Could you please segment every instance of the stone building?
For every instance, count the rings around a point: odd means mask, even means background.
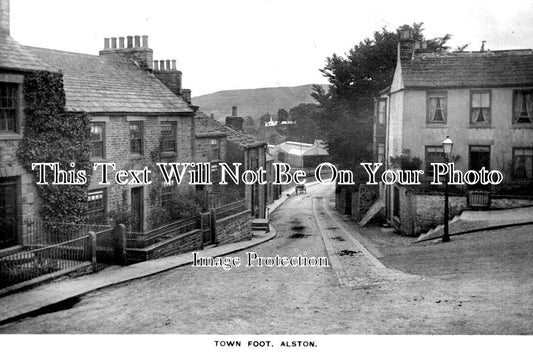
[[[152,178],[159,175],[155,162],[190,162],[193,156],[194,128],[193,116],[196,108],[189,104],[190,94],[181,95],[181,74],[166,61],[153,67],[153,50],[148,47],[148,37],[128,36],[126,42],[124,37],[105,39],[103,49],[98,56],[32,47],[24,47],[46,64],[63,72],[67,110],[74,112],[87,112],[91,118],[91,135],[92,143],[91,160],[95,163],[114,163],[117,170],[142,170],[145,166],[152,170]],[[189,189],[186,184],[175,187],[165,187],[160,184],[145,185],[134,182],[123,185],[116,183],[114,178],[116,171],[109,165],[107,177],[109,184],[102,184],[102,167],[94,171],[89,188],[89,207],[91,220],[100,221],[111,211],[131,212],[134,223],[133,229],[139,231],[150,229],[149,218],[153,209],[161,205],[172,189]],[[169,78],[164,85],[158,78],[165,75]],[[173,82],[170,74],[179,73]]]
[[[243,132],[243,118],[237,115],[237,107],[233,107],[231,116],[226,117],[226,124],[224,128],[227,135],[227,148],[226,161],[229,163],[241,163],[241,173],[245,170],[252,170],[257,171],[260,167],[266,170],[267,164],[266,158],[267,146],[267,142],[259,141],[253,137]],[[267,189],[267,185],[258,183],[251,185],[241,184],[236,187],[238,193],[243,195],[253,216],[257,218],[265,218],[266,214]]]
[[[26,119],[24,110],[25,106],[24,95],[24,76],[35,71],[57,71],[44,63],[26,48],[22,46],[10,36],[10,17],[8,0],[0,0],[0,7],[0,249],[8,248],[22,243],[25,232],[23,222],[34,215],[38,208],[38,197],[32,174],[25,170],[17,158],[17,151],[23,135]]]
[[[219,173],[220,171],[219,162],[226,162],[227,140],[227,134],[222,124],[217,121],[212,117],[209,117],[204,113],[198,110],[195,117],[195,139],[194,162],[209,162],[211,166],[211,178],[214,184],[208,185],[198,185],[195,187],[197,195],[205,196],[206,208],[214,208],[237,199],[231,195],[224,186],[218,184],[220,178]]]
[[[493,194],[513,194],[530,195],[533,184],[533,51],[529,49],[496,51],[427,53],[420,44],[413,41],[412,32],[400,30],[397,65],[391,86],[383,91],[376,103],[376,112],[374,138],[375,160],[387,163],[389,158],[400,155],[408,150],[411,156],[422,160],[423,184],[432,179],[432,163],[444,161],[442,142],[448,135],[453,142],[453,159],[457,170],[464,172],[471,170],[479,171],[482,167],[502,171],[504,178],[503,183],[496,186],[474,187],[491,190]],[[399,185],[388,185],[384,193],[387,219],[396,226],[402,226],[402,194]],[[402,229],[410,232],[418,230],[412,220],[424,220],[423,216],[414,217]],[[466,194],[468,186],[454,187]],[[416,214],[423,214],[420,209],[409,207]]]

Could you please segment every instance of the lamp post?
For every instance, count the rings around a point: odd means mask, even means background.
[[[448,182],[448,178],[446,175],[444,183],[445,184],[444,219],[444,233],[442,238],[442,242],[450,242],[449,229],[449,199]],[[448,135],[442,143],[445,159],[445,163],[448,163],[453,147],[453,142]]]

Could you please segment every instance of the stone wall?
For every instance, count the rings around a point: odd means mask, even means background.
[[[200,230],[194,230],[152,245],[146,248],[141,249],[127,248],[127,259],[128,263],[133,263],[164,257],[185,253],[190,251],[199,250],[202,248],[202,238]]]
[[[252,218],[250,209],[240,213],[221,219],[216,222],[216,239],[218,244],[223,244],[236,242],[251,239],[252,237],[252,230],[251,228]]]
[[[396,230],[403,234],[411,236],[416,236],[438,225],[443,223],[444,215],[444,194],[418,194],[412,189],[400,185],[400,215],[399,219],[393,217],[393,224]],[[450,220],[455,216],[467,209],[466,196],[461,196],[449,195]]]
[[[226,149],[227,141],[225,136],[215,136],[211,137],[195,137],[195,143],[194,162],[208,162],[212,160],[218,160],[231,163],[235,161],[226,160]],[[219,140],[220,144],[219,143],[220,154],[219,158],[211,157],[212,149],[211,140]]]
[[[522,207],[533,206],[533,197],[523,197],[521,198],[496,196],[491,198],[491,208],[498,209],[504,209]]]

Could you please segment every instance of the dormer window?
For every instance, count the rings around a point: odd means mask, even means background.
[[[447,97],[446,93],[428,93],[427,98],[427,123],[446,123],[447,117]]]
[[[513,107],[513,123],[518,124],[529,124],[533,123],[533,90],[514,90]]]

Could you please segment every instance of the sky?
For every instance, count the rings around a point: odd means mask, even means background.
[[[448,33],[453,35],[450,45],[454,47],[470,43],[469,50],[479,50],[484,39],[487,48],[493,50],[504,49],[533,48],[533,0],[439,1],[383,0],[379,1],[317,0],[172,0],[11,0],[11,35],[21,44],[97,55],[99,50],[103,49],[104,38],[134,35],[148,35],[150,48],[154,49],[154,59],[176,59],[178,68],[183,72],[183,87],[192,89],[193,97],[222,90],[288,86],[327,82],[319,69],[324,67],[326,58],[334,53],[342,55],[358,43],[384,27],[391,31],[406,23],[424,22],[426,37],[430,38]]]

